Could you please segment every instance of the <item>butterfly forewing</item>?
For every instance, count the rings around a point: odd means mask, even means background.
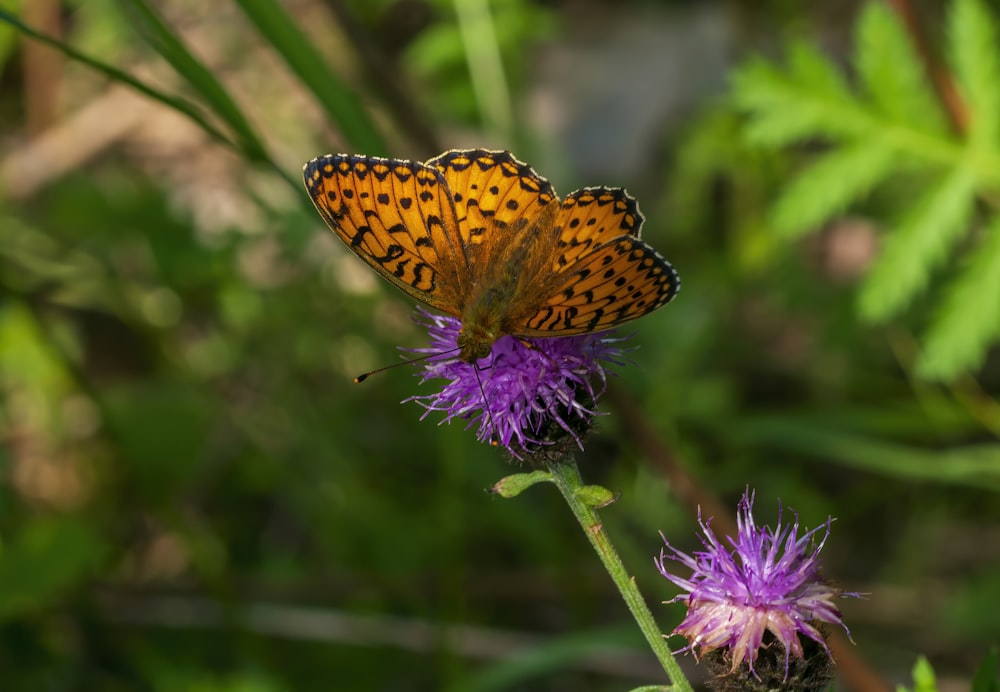
[[[486,246],[481,262],[487,262],[494,257],[502,244],[510,242],[510,238],[502,236],[509,232],[519,232],[528,226],[556,196],[552,186],[525,164],[514,158],[509,152],[475,149],[449,151],[426,162],[440,170],[450,190],[455,206],[463,243],[467,246]]]
[[[603,245],[572,266],[566,273],[565,281],[552,293],[537,302],[537,308],[523,313],[513,329],[517,336],[548,336],[576,334],[608,329],[642,316],[669,302],[679,289],[679,279],[673,267],[644,241],[625,235]]]
[[[437,169],[417,162],[361,156],[335,155],[314,159],[305,165],[304,174],[307,191],[324,220],[351,250],[391,282],[414,297],[445,312],[457,315],[467,274],[461,241],[457,233],[458,224],[446,183]]]

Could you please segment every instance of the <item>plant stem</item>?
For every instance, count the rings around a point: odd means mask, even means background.
[[[680,692],[691,692],[691,687],[672,654],[646,603],[633,580],[629,575],[594,509],[581,500],[578,492],[584,487],[574,458],[568,455],[561,461],[547,465],[553,481],[570,507],[622,596],[650,646],[667,674],[674,689]]]

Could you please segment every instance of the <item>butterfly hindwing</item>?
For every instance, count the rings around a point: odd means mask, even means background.
[[[646,243],[632,236],[622,236],[600,246],[566,271],[565,280],[547,296],[539,301],[538,309],[529,311],[518,319],[512,330],[518,336],[550,336],[575,334],[605,330],[645,315],[670,301],[679,290],[679,277],[671,265]]]
[[[555,224],[559,233],[558,249],[552,262],[551,271],[556,272],[562,271],[604,243],[624,235],[639,237],[644,218],[639,210],[635,199],[622,188],[588,187],[569,194],[562,200]]]
[[[455,232],[458,226],[446,183],[438,169],[417,162],[362,156],[335,155],[316,158],[305,165],[303,174],[308,193],[326,223],[352,251],[388,280],[412,296],[443,311],[455,314],[466,273],[460,239]]]

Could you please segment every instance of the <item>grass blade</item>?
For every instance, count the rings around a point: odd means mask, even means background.
[[[276,166],[268,154],[264,145],[235,101],[207,67],[193,55],[179,38],[145,0],[119,0],[126,8],[138,32],[143,35],[150,44],[204,100],[207,105],[234,131],[243,154],[250,160]]]
[[[333,122],[337,124],[350,145],[356,150],[375,155],[387,155],[386,145],[360,100],[327,66],[324,58],[279,3],[274,0],[236,0],[249,19],[282,57],[290,69],[310,90],[322,105]]]

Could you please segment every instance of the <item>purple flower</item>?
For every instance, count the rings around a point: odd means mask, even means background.
[[[468,421],[467,429],[477,425],[477,438],[482,441],[492,440],[504,446],[514,457],[521,459],[523,454],[533,454],[562,440],[570,440],[582,449],[581,436],[596,413],[592,406],[606,387],[607,373],[602,362],[623,365],[625,351],[618,345],[623,339],[609,337],[607,333],[530,340],[530,347],[515,337],[503,336],[493,346],[491,353],[474,366],[458,359],[456,340],[462,324],[457,318],[439,315],[418,307],[417,323],[429,330],[431,346],[408,351],[418,354],[432,354],[421,373],[421,383],[434,379],[448,380],[437,393],[411,397],[405,401],[416,401],[427,409],[422,419],[434,411],[445,413],[442,423],[458,418]]]
[[[723,545],[699,514],[704,550],[688,555],[666,543],[655,563],[662,575],[687,592],[672,599],[689,605],[687,615],[673,633],[687,637],[690,643],[682,651],[699,648],[698,656],[717,650],[727,656],[728,673],[733,673],[743,664],[757,678],[754,666],[762,649],[768,649],[768,642],[779,642],[784,652],[784,680],[788,677],[790,657],[804,659],[802,635],[815,643],[823,664],[829,667],[830,652],[817,625],[828,623],[846,628],[834,603],[836,597],[859,596],[853,593],[844,593],[824,583],[819,576],[819,553],[829,536],[832,519],[800,536],[797,513],[794,523],[782,525],[780,507],[776,529],[756,526],[752,511],[754,495],[748,492],[741,498],[737,516],[737,539],[727,538],[732,550]],[[668,558],[689,567],[693,574],[687,579],[668,573],[666,564]],[[814,538],[822,528],[826,531],[817,545]]]

